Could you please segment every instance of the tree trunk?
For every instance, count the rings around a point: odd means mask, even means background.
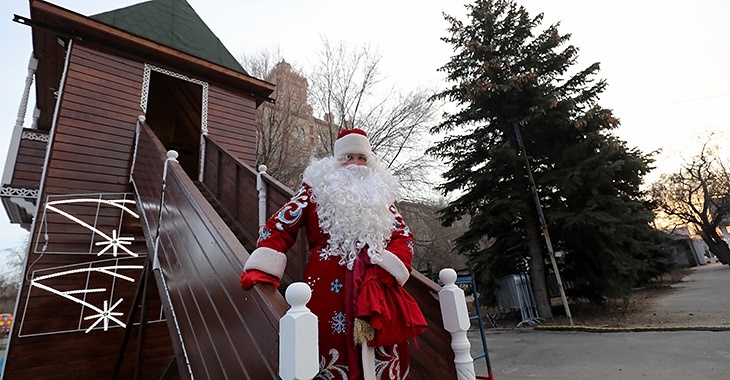
[[[714,226],[703,226],[700,235],[709,248],[710,252],[716,256],[720,262],[727,265],[730,264],[730,248],[723,238],[717,234]]]
[[[541,318],[548,320],[553,318],[549,295],[547,289],[544,260],[540,238],[539,222],[536,212],[532,207],[532,202],[528,202],[523,212],[526,241],[530,258],[530,276],[534,295],[538,313]]]

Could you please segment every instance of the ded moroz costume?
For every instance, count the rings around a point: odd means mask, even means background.
[[[358,128],[341,131],[334,145],[334,156],[313,160],[303,174],[303,184],[291,200],[270,218],[262,230],[256,249],[245,264],[241,280],[242,289],[247,290],[260,281],[278,285],[287,263],[286,251],[293,246],[299,230],[304,226],[309,247],[303,279],[312,289],[312,297],[307,306],[318,318],[320,370],[315,379],[410,379],[409,340],[426,329],[425,319],[414,300],[402,287],[410,275],[413,252],[413,235],[394,205],[398,194],[396,180],[372,153],[366,133]],[[347,164],[354,155],[365,157],[368,165]]]

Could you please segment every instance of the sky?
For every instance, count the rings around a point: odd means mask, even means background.
[[[612,109],[622,123],[616,134],[629,145],[646,153],[661,149],[656,158],[655,169],[645,180],[650,182],[679,168],[683,158],[694,155],[710,129],[720,133],[722,146],[730,144],[730,119],[725,115],[730,107],[730,25],[726,19],[730,12],[730,2],[719,0],[696,0],[679,6],[674,2],[655,0],[619,0],[598,2],[581,0],[516,0],[532,15],[544,13],[544,26],[560,22],[559,32],[572,34],[570,43],[580,48],[577,68],[583,68],[600,61],[601,70],[598,77],[606,80],[609,86],[598,101],[601,106]],[[441,89],[447,86],[437,69],[447,63],[452,53],[450,46],[439,39],[447,34],[442,12],[465,21],[467,0],[381,0],[359,1],[325,0],[187,0],[235,57],[255,54],[263,50],[278,50],[283,58],[304,71],[316,60],[315,52],[321,47],[322,38],[344,42],[353,47],[368,45],[382,53],[381,70],[387,83],[404,92],[417,87]],[[11,132],[16,120],[32,48],[29,27],[13,22],[13,14],[29,17],[28,0],[2,0],[0,7],[0,33],[3,37],[3,57],[0,61],[0,77],[3,89],[0,94],[0,168],[4,168]],[[135,0],[50,0],[54,4],[87,16],[140,3]],[[9,223],[4,208],[0,213],[0,251],[21,245],[27,240],[27,232]]]

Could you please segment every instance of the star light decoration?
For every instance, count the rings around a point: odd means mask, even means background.
[[[139,215],[124,205],[127,204],[135,204],[133,200],[124,199],[108,200],[96,198],[80,198],[76,199],[67,199],[55,201],[50,201],[45,204],[45,210],[54,212],[90,230],[96,235],[100,236],[105,240],[93,243],[96,246],[104,246],[97,254],[99,257],[111,249],[114,257],[118,255],[120,250],[133,257],[138,257],[138,254],[128,249],[125,245],[131,245],[135,237],[125,237],[117,236],[118,232],[117,229],[113,229],[110,236],[97,228],[87,223],[75,216],[58,208],[57,206],[65,204],[94,203],[107,205],[118,208],[135,218],[139,218]]]
[[[122,327],[126,325],[114,316],[122,316],[124,314],[121,312],[113,312],[114,308],[115,308],[124,300],[121,297],[110,309],[108,306],[108,301],[105,300],[103,303],[103,310],[97,314],[88,316],[83,319],[85,320],[89,320],[94,318],[98,318],[86,331],[87,333],[95,327],[102,321],[104,322],[104,331],[107,331],[109,326],[109,320],[112,320]]]
[[[112,232],[112,237],[107,239],[106,241],[96,242],[95,244],[96,246],[103,245],[107,246],[96,254],[100,256],[111,248],[113,256],[117,257],[119,247],[130,255],[134,257],[138,257],[138,254],[135,253],[123,246],[126,245],[130,245],[133,240],[134,242],[134,237],[117,237],[117,231],[115,228]]]
[[[109,296],[100,307],[88,302],[87,295],[94,293],[107,293],[108,289],[104,287],[96,288],[88,288],[88,276],[93,272],[108,275],[118,280],[128,281],[133,283],[135,279],[117,272],[124,270],[141,270],[145,267],[138,265],[119,265],[118,258],[115,265],[66,270],[32,278],[31,286],[54,294],[81,305],[83,310],[91,310],[92,314],[83,317],[84,321],[95,320],[84,332],[88,333],[102,323],[104,332],[115,325],[125,327],[125,323],[117,317],[121,317],[124,313],[114,310],[123,302],[123,298],[114,299],[113,289],[109,292]],[[102,199],[103,194],[99,194],[98,198],[79,198],[48,201],[44,207],[44,220],[46,212],[52,212],[62,216],[89,230],[93,233],[92,238],[99,235],[103,241],[94,242],[93,246],[100,247],[97,257],[109,252],[116,258],[121,252],[133,257],[140,256],[126,247],[134,241],[135,237],[122,237],[120,232],[115,228],[108,234],[94,226],[60,208],[64,205],[89,203],[96,204],[97,210],[104,205],[119,208],[123,214],[127,214],[135,218],[139,218],[138,214],[131,210],[127,205],[136,203],[132,200],[126,199]],[[87,281],[83,282],[80,288],[75,290],[61,291],[43,282],[48,279],[87,272]],[[46,234],[46,244],[48,244],[48,235]],[[119,225],[121,227],[121,215]]]
[[[43,284],[42,281],[53,278],[74,274],[95,272],[105,274],[129,282],[135,282],[133,278],[117,273],[121,270],[140,270],[145,267],[141,265],[115,265],[111,266],[84,268],[58,272],[34,278],[31,282],[31,287],[35,287],[52,293],[72,301],[92,310],[97,313],[82,318],[85,320],[91,320],[96,318],[96,321],[84,331],[87,333],[103,322],[103,330],[108,332],[110,321],[121,327],[126,327],[126,324],[116,317],[124,315],[122,312],[115,312],[114,309],[122,303],[123,298],[120,298],[109,308],[109,301],[104,300],[102,309],[96,306],[87,301],[85,295],[92,293],[103,293],[107,291],[107,288],[78,289],[80,290],[61,291],[50,286]],[[76,297],[79,294],[83,295],[83,298]]]

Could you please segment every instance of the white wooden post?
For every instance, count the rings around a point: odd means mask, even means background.
[[[139,138],[141,131],[141,123],[145,122],[146,118],[144,115],[139,115],[137,119],[136,125],[135,138],[134,148],[133,159],[130,171],[129,182],[131,183],[133,179],[133,176],[138,152],[138,148]]]
[[[177,163],[178,152],[174,150],[169,150],[167,153],[167,158],[163,166],[162,185],[161,200],[160,198],[159,212],[155,242],[155,245],[153,254],[154,254],[152,262],[153,269],[160,269],[160,263],[158,257],[158,252],[160,235],[159,233],[162,223],[162,219],[165,202],[166,185],[169,162],[173,161]]]
[[[23,130],[23,126],[27,110],[27,106],[29,95],[38,63],[38,60],[34,57],[33,53],[31,53],[24,90],[19,107],[15,125],[12,131],[11,137],[11,141],[7,155],[5,167],[2,179],[2,185],[10,184],[12,181],[13,174],[20,142]],[[50,141],[47,145],[50,146]]]
[[[284,380],[298,380],[311,379],[319,373],[318,326],[317,317],[305,306],[311,297],[311,290],[307,284],[302,282],[296,282],[288,286],[285,296],[291,307],[281,319],[279,325],[279,376]]]
[[[456,367],[458,380],[476,380],[473,359],[470,354],[470,343],[467,337],[467,332],[470,326],[470,319],[468,313],[464,291],[455,285],[457,277],[456,271],[450,268],[440,270],[439,277],[444,286],[439,293],[439,299],[444,328],[451,333],[451,346],[454,352],[455,356],[454,362]]]
[[[259,210],[259,233],[261,232],[267,220],[266,209],[266,184],[263,178],[263,174],[266,174],[267,167],[264,165],[260,165],[258,168],[259,171],[257,175],[257,182],[256,186],[258,191],[259,207],[258,212]]]

